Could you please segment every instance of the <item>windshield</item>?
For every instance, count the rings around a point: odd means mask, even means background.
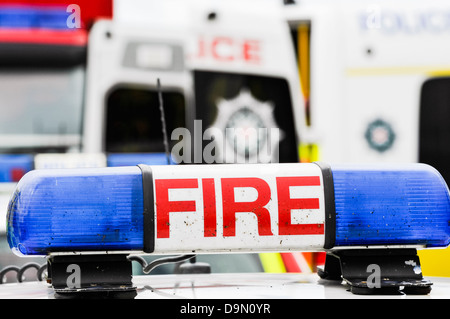
[[[67,68],[43,69],[0,69],[0,108],[1,112],[0,121],[0,152],[27,152],[38,151],[65,152],[70,148],[79,147],[81,130],[82,110],[84,90],[84,70],[82,66]]]
[[[106,151],[119,153],[134,152],[164,152],[164,146],[162,126],[159,105],[158,93],[149,89],[139,87],[129,86],[127,87],[120,87],[113,90],[107,99],[106,142]],[[178,127],[185,127],[185,102],[183,93],[170,91],[162,93],[162,98],[164,102],[165,119],[169,136],[174,129]],[[173,145],[173,141],[169,141]]]
[[[231,162],[239,156],[250,162],[298,162],[297,145],[293,112],[288,83],[285,79],[253,75],[199,71],[194,72],[195,84],[196,116],[198,120],[202,120],[203,128],[215,127],[222,131],[226,142],[223,146],[227,150],[223,153],[232,154],[231,161],[226,158],[218,156],[219,162]],[[238,138],[239,131],[229,131],[233,134],[227,135],[230,128],[244,129],[243,139]],[[271,129],[279,130],[279,135],[271,134]],[[246,145],[245,137],[249,141]],[[210,143],[207,139],[204,143]]]

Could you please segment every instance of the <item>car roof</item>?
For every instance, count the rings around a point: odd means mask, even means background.
[[[234,274],[220,273],[218,274],[190,274],[133,276],[133,283],[137,289],[136,299],[175,299],[179,298],[186,299],[261,299],[365,299],[369,298],[386,299],[445,299],[450,298],[450,278],[432,277],[426,277],[433,283],[431,292],[426,295],[406,295],[402,293],[382,295],[383,294],[359,295],[351,293],[348,286],[342,282],[336,281],[323,280],[316,274],[288,273],[240,273]],[[34,281],[19,283],[0,284],[0,299],[53,299],[57,297],[49,284],[43,281]]]

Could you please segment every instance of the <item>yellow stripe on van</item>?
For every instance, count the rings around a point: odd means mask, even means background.
[[[319,147],[317,144],[314,144],[300,143],[298,150],[299,154],[300,162],[303,163],[308,163],[320,160]]]
[[[265,273],[284,273],[286,272],[286,268],[283,261],[280,253],[260,253],[259,256]]]
[[[423,276],[429,276],[450,277],[450,247],[445,249],[431,249],[417,250],[420,261]]]
[[[433,76],[445,76],[450,75],[450,66],[403,66],[399,67],[382,67],[360,68],[347,68],[346,71],[347,76],[375,76],[396,75],[419,74],[423,74]]]
[[[301,83],[302,91],[305,99],[309,99],[310,93],[310,47],[309,49],[310,41],[310,28],[309,24],[300,24],[297,29],[298,62],[299,72]]]

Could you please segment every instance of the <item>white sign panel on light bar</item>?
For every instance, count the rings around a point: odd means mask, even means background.
[[[322,171],[317,164],[293,164],[272,165],[268,164],[241,165],[220,165],[204,166],[200,165],[184,166],[152,166],[154,196],[155,200],[155,253],[188,252],[214,252],[232,250],[251,251],[255,250],[272,251],[284,251],[302,248],[306,250],[323,249],[325,237],[325,204]]]

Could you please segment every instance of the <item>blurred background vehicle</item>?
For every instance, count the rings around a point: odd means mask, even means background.
[[[22,127],[11,124],[24,144],[11,141],[11,148],[3,150],[11,167],[5,167],[9,188],[5,192],[5,206],[16,183],[28,170],[75,167],[93,167],[144,164],[167,164],[166,159],[159,106],[157,79],[161,79],[168,134],[176,128],[183,127],[196,134],[195,121],[200,119],[203,126],[190,143],[194,149],[203,149],[203,131],[218,121],[216,102],[220,99],[231,100],[246,89],[252,95],[253,110],[249,112],[250,105],[237,105],[232,123],[228,117],[222,128],[252,124],[257,128],[266,128],[272,123],[283,131],[278,160],[284,162],[298,162],[298,132],[302,125],[301,96],[296,88],[299,84],[296,70],[290,67],[296,61],[292,50],[278,50],[278,46],[292,45],[281,13],[268,20],[265,15],[258,14],[250,18],[259,24],[264,20],[272,34],[265,39],[264,50],[260,47],[260,30],[256,27],[245,32],[227,23],[221,27],[223,32],[202,35],[206,23],[214,23],[216,13],[210,11],[201,21],[174,18],[155,22],[160,12],[146,9],[153,18],[137,22],[133,17],[141,4],[114,3],[114,19],[111,2],[96,3],[78,2],[79,12],[70,10],[71,2],[56,1],[46,5],[20,2],[4,4],[4,14],[11,23],[2,26],[11,32],[12,40],[20,36],[41,50],[43,65],[35,58],[34,51],[28,51],[28,60],[21,59],[15,54],[10,55],[25,73],[24,80],[8,81],[12,85],[22,85],[21,90],[7,89],[14,98],[31,110],[14,108],[18,122],[29,119]],[[268,254],[228,257],[233,265],[241,265],[241,272],[257,269],[263,271],[313,271],[317,257],[312,253],[298,254]],[[21,264],[30,260],[17,259],[8,251],[6,241],[3,240],[5,251],[0,265]],[[248,22],[249,12],[241,12],[238,7],[231,7],[227,19],[240,17],[240,24]],[[61,53],[60,42],[50,44],[59,33],[68,39],[67,54]],[[211,262],[214,271],[224,271],[223,262]],[[194,14],[203,14],[204,5],[193,6]],[[69,27],[79,16],[83,17],[79,27]],[[20,45],[14,40],[9,46],[20,51]],[[48,35],[41,40],[32,36],[36,33]],[[43,70],[34,77],[36,63]],[[259,106],[266,107],[265,113],[259,114]],[[41,137],[40,144],[28,144]],[[194,59],[192,50],[200,50]],[[194,156],[192,162],[204,162]],[[201,52],[207,44],[209,52]],[[34,97],[38,92],[42,102]],[[233,54],[232,60],[223,55]],[[270,106],[265,106],[264,101],[270,101]]]
[[[6,210],[8,202],[15,185],[26,172],[35,168],[35,155],[49,153],[72,153],[81,151],[84,102],[86,80],[88,28],[98,16],[112,16],[112,3],[108,1],[79,1],[84,10],[78,28],[68,28],[67,23],[69,16],[72,12],[67,12],[68,4],[58,1],[46,1],[46,6],[34,1],[0,1],[0,80],[1,84],[0,95],[2,115],[0,122],[0,201],[2,216],[0,220],[0,267],[13,264],[22,264],[31,260],[22,260],[13,255],[9,250],[5,235],[6,223]],[[44,263],[45,259],[37,259],[38,263]]]
[[[157,79],[160,79],[170,150],[181,141],[170,134],[182,126],[192,133],[190,140],[183,140],[184,150],[191,150],[191,162],[204,162],[202,156],[195,158],[210,140],[204,140],[204,132],[211,127],[278,128],[281,133],[278,148],[280,162],[306,162],[320,160],[331,162],[425,162],[437,168],[448,182],[450,177],[447,165],[448,151],[448,77],[450,73],[448,37],[450,5],[445,1],[335,1],[226,1],[143,1],[51,1],[43,5],[34,2],[4,1],[0,9],[1,97],[5,110],[0,123],[0,167],[4,208],[16,182],[31,168],[90,167],[144,164],[167,164],[159,106]],[[420,251],[424,275],[449,276],[450,252]],[[323,261],[323,254],[304,253],[287,257],[297,261],[297,271],[314,271]],[[286,255],[264,255],[258,262],[264,271],[287,271]],[[12,263],[9,257],[0,258],[0,266]],[[246,149],[245,157],[250,158],[252,150]]]

